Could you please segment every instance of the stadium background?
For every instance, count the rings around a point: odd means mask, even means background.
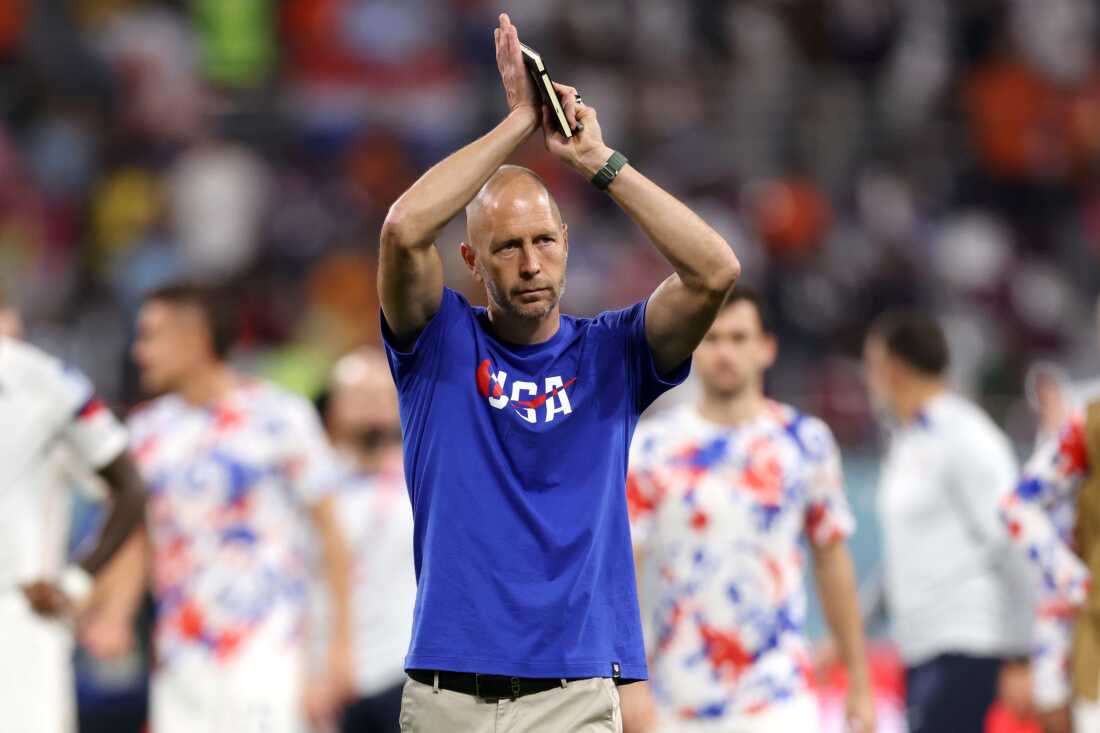
[[[234,360],[312,397],[334,358],[356,344],[378,341],[374,271],[378,229],[389,204],[424,168],[489,127],[504,112],[490,39],[496,13],[507,9],[526,41],[543,52],[557,78],[576,85],[599,112],[606,138],[649,175],[683,198],[734,243],[748,282],[765,293],[777,316],[782,359],[769,378],[772,393],[826,418],[845,450],[850,492],[861,523],[853,544],[862,580],[871,586],[878,562],[873,490],[879,435],[864,393],[857,356],[863,331],[872,316],[895,304],[931,307],[944,319],[954,352],[953,381],[984,404],[1027,453],[1036,427],[1022,390],[1025,371],[1037,358],[1057,361],[1078,379],[1100,372],[1092,308],[1100,282],[1100,67],[1097,63],[1100,4],[1086,0],[690,0],[518,0],[501,4],[469,0],[4,0],[0,13],[0,288],[25,316],[29,339],[83,367],[120,410],[140,399],[127,353],[138,296],[151,286],[184,274],[229,283],[240,296],[246,334]],[[668,268],[609,200],[547,157],[534,140],[516,157],[545,177],[567,215],[573,246],[565,308],[580,315],[620,306],[648,294]],[[88,711],[105,710],[103,693],[141,677],[132,661],[82,667]],[[459,221],[440,238],[450,284],[479,300],[458,259]]]

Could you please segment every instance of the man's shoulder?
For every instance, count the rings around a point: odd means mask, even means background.
[[[642,300],[620,309],[606,310],[590,317],[563,316],[563,318],[571,318],[578,328],[606,328],[610,329],[621,328],[630,324],[644,315],[646,301]]]
[[[24,341],[10,338],[0,338],[0,363],[3,367],[6,375],[28,380],[32,382],[41,381],[55,376],[64,371],[65,367],[60,359],[40,348]]]
[[[993,454],[1015,463],[1015,455],[1009,437],[982,406],[972,400],[961,395],[951,393],[943,399],[944,407],[934,417],[944,449],[968,462],[978,453],[985,455],[990,455],[989,451],[997,451]]]
[[[790,404],[769,400],[766,409],[778,428],[793,441],[804,454],[816,456],[835,450],[835,438],[831,429],[824,419]]]
[[[140,430],[147,429],[161,421],[178,416],[185,409],[181,399],[173,394],[165,394],[141,402],[131,408],[126,415],[126,425],[133,430]]]

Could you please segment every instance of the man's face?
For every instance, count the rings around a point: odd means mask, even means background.
[[[183,304],[168,303],[154,300],[143,305],[138,314],[138,332],[130,353],[140,370],[142,386],[149,394],[160,394],[179,390],[188,376],[205,361],[211,358],[209,333],[201,311],[196,307]]]
[[[870,335],[865,342],[863,354],[864,369],[871,405],[876,412],[892,415],[897,415],[894,396],[897,377],[897,363],[880,339]]]
[[[545,191],[528,179],[518,179],[505,184],[483,204],[476,222],[471,223],[471,243],[462,247],[463,257],[475,278],[485,285],[492,306],[497,310],[523,320],[540,320],[554,311],[564,293],[568,250],[567,228],[556,214]]]
[[[775,338],[764,332],[755,305],[747,301],[737,301],[720,313],[695,351],[693,358],[693,367],[708,395],[723,398],[736,396],[751,388],[761,388],[764,373],[774,362],[778,351]]]
[[[396,390],[383,357],[357,358],[341,364],[338,368],[337,381],[333,388],[329,424],[334,442],[341,445],[363,450],[376,448],[400,440],[400,421]]]

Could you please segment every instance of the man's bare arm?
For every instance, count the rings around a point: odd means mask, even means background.
[[[854,566],[846,544],[838,539],[822,547],[811,544],[819,598],[828,626],[836,642],[840,657],[847,670],[849,687],[847,705],[847,715],[850,729],[868,733],[874,730],[875,715],[866,656],[862,617],[860,612]]]
[[[411,342],[437,311],[442,298],[443,278],[442,263],[434,243],[439,231],[470,202],[488,179],[538,126],[539,118],[535,92],[520,55],[518,34],[506,15],[502,15],[500,27],[494,33],[497,60],[510,110],[505,119],[487,134],[459,150],[431,168],[391,206],[382,228],[378,288],[382,309],[389,327],[400,342]]]
[[[129,454],[124,452],[99,472],[100,477],[104,480],[111,492],[111,508],[94,548],[78,564],[91,575],[98,573],[141,525],[144,517],[144,503],[145,493],[140,475]]]
[[[690,356],[712,323],[722,302],[740,275],[740,263],[727,242],[687,206],[628,164],[619,172],[607,191],[616,202],[639,226],[675,271],[651,296],[646,311],[646,336],[659,372],[668,373]],[[558,84],[559,95],[570,101],[567,106],[585,128],[568,141],[552,131],[544,114],[543,126],[547,149],[590,180],[615,152],[604,143],[595,110],[582,104],[573,108],[576,89]]]
[[[311,520],[320,543],[326,585],[332,611],[332,622],[329,639],[328,664],[328,683],[330,692],[338,703],[343,704],[352,692],[352,676],[351,651],[352,647],[351,588],[352,572],[350,554],[338,520],[335,499],[330,495],[312,506],[310,512]]]

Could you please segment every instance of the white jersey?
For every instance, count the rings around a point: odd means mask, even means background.
[[[0,593],[30,580],[55,576],[65,561],[65,551],[68,534],[68,496],[63,492],[55,452],[64,447],[92,469],[100,470],[120,455],[127,445],[126,432],[96,395],[90,382],[83,374],[28,344],[0,336]]]
[[[405,681],[404,658],[409,646],[416,595],[413,546],[413,518],[399,451],[376,472],[366,473],[350,467],[338,490],[338,514],[353,562],[351,592],[356,694],[363,697],[375,696]],[[317,587],[315,597],[322,619],[328,616],[327,596],[323,587]],[[320,656],[324,649],[318,648],[315,652]]]
[[[0,337],[0,661],[0,728],[6,733],[66,733],[74,728],[73,680],[70,660],[72,639],[64,624],[34,615],[17,586],[38,579],[55,579],[66,560],[70,502],[59,457],[60,453],[92,470],[101,469],[121,454],[126,445],[126,432],[94,394],[91,384],[83,375],[28,344]]]
[[[915,420],[894,430],[880,473],[878,501],[883,536],[887,599],[895,640],[903,661],[911,667],[944,653],[964,653],[980,656],[1010,656],[1025,653],[1029,646],[1031,602],[1023,559],[1013,549],[999,516],[999,504],[1012,490],[1020,474],[1009,439],[979,407],[955,394],[943,393],[929,402]]]
[[[191,659],[214,663],[229,662],[251,644],[262,644],[273,655],[290,658],[300,647],[308,589],[305,546],[309,506],[320,500],[333,485],[335,461],[314,410],[306,400],[265,382],[244,382],[218,404],[196,406],[173,394],[153,401],[130,418],[133,453],[149,488],[148,523],[153,549],[153,591],[157,601],[155,640],[158,662],[163,669]]]

